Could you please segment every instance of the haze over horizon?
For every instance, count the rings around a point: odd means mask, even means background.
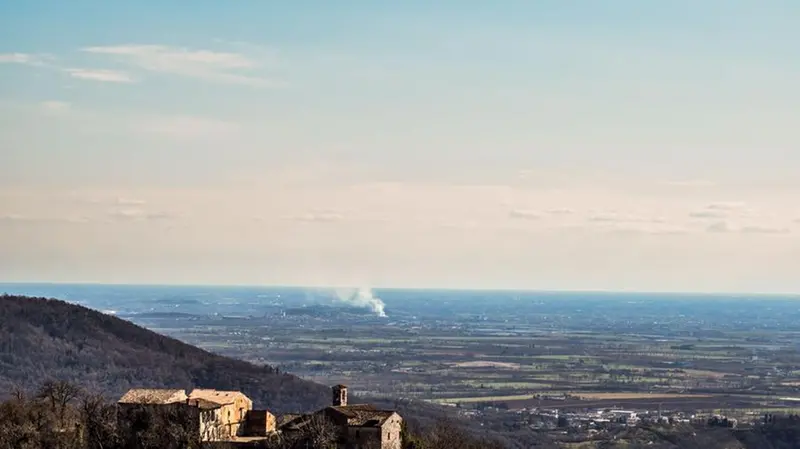
[[[560,296],[585,295],[600,297],[615,295],[623,297],[648,295],[652,299],[699,297],[708,298],[740,299],[745,297],[754,299],[772,297],[784,299],[800,299],[800,293],[791,291],[773,291],[769,292],[749,291],[729,291],[719,290],[697,291],[665,290],[637,290],[625,289],[613,290],[591,289],[545,289],[504,287],[442,287],[419,285],[408,285],[400,287],[389,285],[373,286],[367,287],[354,284],[314,284],[299,285],[219,283],[215,284],[193,283],[115,283],[68,281],[61,282],[39,281],[28,281],[10,282],[0,281],[0,294],[54,297],[58,299],[64,299],[56,292],[61,288],[82,290],[99,288],[124,289],[192,289],[215,290],[242,289],[268,292],[285,290],[307,290],[335,296],[337,291],[345,290],[349,291],[368,290],[374,294],[390,291],[395,292],[468,292],[475,293],[482,292],[515,295],[556,295]]]
[[[800,54],[793,42],[800,42],[800,3],[783,1],[642,2],[619,0],[594,3],[501,1],[465,7],[463,2],[401,3],[299,1],[284,4],[252,3],[234,8],[218,2],[126,2],[29,0],[0,7],[0,282],[74,282],[172,284],[321,285],[561,290],[800,293],[800,135],[795,122],[800,113]]]

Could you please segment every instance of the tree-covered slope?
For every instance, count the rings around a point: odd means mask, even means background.
[[[279,412],[311,410],[326,405],[330,396],[327,387],[279,372],[275,369],[217,355],[148,330],[127,321],[80,306],[57,300],[14,296],[0,296],[0,394],[11,391],[14,387],[33,388],[50,379],[65,380],[113,396],[121,394],[129,388],[146,386],[159,387],[190,388],[196,386],[243,391],[258,404]]]

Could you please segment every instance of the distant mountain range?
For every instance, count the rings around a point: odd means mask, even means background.
[[[180,388],[207,387],[223,390],[240,390],[260,405],[279,413],[312,410],[329,404],[330,394],[328,387],[285,374],[272,367],[260,366],[215,354],[153,332],[116,317],[59,300],[4,295],[0,297],[0,395],[7,394],[15,387],[34,388],[49,379],[66,380],[111,396],[120,395],[130,388],[147,386]]]

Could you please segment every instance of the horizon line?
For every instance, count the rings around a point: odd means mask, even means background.
[[[582,293],[586,294],[607,295],[617,294],[624,295],[656,295],[687,296],[691,295],[702,296],[748,296],[771,297],[795,297],[800,298],[800,292],[765,292],[743,291],[699,291],[673,290],[577,289],[546,289],[503,287],[492,288],[488,287],[409,287],[365,286],[371,290],[420,291],[482,292],[535,293],[558,294],[575,294]],[[313,285],[249,284],[151,283],[66,281],[0,281],[0,286],[57,286],[61,285],[72,286],[145,287],[168,288],[190,287],[203,288],[252,288],[275,289],[327,289],[362,288],[366,285]]]

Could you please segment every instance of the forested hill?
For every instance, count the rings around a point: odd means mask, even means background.
[[[190,388],[196,386],[243,391],[257,403],[278,412],[306,411],[327,405],[330,394],[327,387],[291,375],[278,373],[274,368],[259,366],[214,354],[143,328],[127,321],[80,306],[58,300],[2,295],[0,299],[0,397],[16,387],[33,388],[48,380],[64,380],[113,396],[120,395],[130,388],[148,386],[157,387]]]

